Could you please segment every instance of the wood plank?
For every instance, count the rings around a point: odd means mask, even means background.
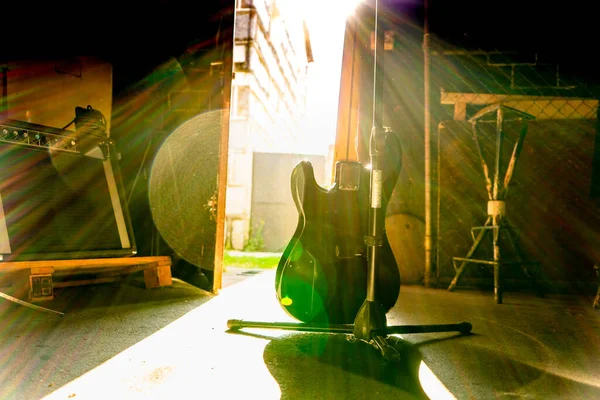
[[[32,261],[10,262],[4,262],[0,263],[0,272],[7,272],[19,270],[38,268],[54,268],[55,272],[60,269],[67,269],[80,270],[98,268],[121,267],[150,264],[158,262],[162,265],[170,265],[171,261],[169,256],[155,256],[153,257],[138,257],[116,258],[83,259],[73,260],[50,260]]]
[[[598,100],[593,99],[569,97],[547,96],[509,95],[474,93],[446,92],[442,91],[440,104],[454,105],[454,120],[465,120],[466,116],[466,108],[467,104],[478,105],[487,105],[500,103],[530,114],[537,119],[595,119],[598,106]]]
[[[147,268],[162,266],[171,266],[170,262],[160,262],[156,263],[149,263],[137,264],[129,266],[87,266],[79,268],[80,267],[67,267],[55,270],[55,276],[61,276],[73,274],[79,274],[83,273],[90,274],[129,274],[137,272]]]
[[[223,78],[222,106],[223,112],[222,117],[219,162],[218,169],[216,231],[213,280],[212,285],[212,292],[217,293],[222,287],[223,261],[225,234],[226,201],[227,185],[228,159],[229,142],[231,95],[231,84],[233,76],[232,52],[224,59]],[[170,268],[169,270],[169,280],[170,278]]]
[[[442,90],[440,103],[448,105],[460,103],[464,103],[478,105],[482,105],[491,104],[499,102],[512,101],[519,101],[562,100],[584,100],[598,103],[595,99],[572,98],[556,96],[542,96],[520,95],[507,95],[495,94],[473,93],[447,92]]]
[[[32,275],[49,274],[53,274],[55,271],[56,270],[52,267],[34,267],[36,268],[31,268],[30,274]]]

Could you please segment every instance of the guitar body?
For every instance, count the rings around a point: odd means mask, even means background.
[[[353,323],[355,316],[366,298],[368,262],[365,240],[368,230],[370,203],[370,171],[358,162],[336,162],[335,184],[327,190],[317,184],[312,166],[308,161],[302,161],[294,168],[291,178],[292,195],[299,213],[298,227],[283,253],[276,272],[276,293],[281,306],[293,317],[301,321],[342,324]],[[399,270],[387,238],[384,233],[382,246],[378,247],[378,265],[376,269],[376,288],[377,298],[387,312],[397,302],[400,286]],[[382,211],[386,208],[398,177],[400,165],[396,164],[384,174],[382,192]]]

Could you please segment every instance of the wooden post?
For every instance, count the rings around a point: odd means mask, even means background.
[[[29,284],[29,299],[32,301],[41,301],[52,300],[54,299],[52,274],[54,273],[54,267],[35,267],[30,269]]]
[[[149,268],[144,269],[144,279],[146,288],[150,289],[164,286],[168,286],[172,285],[172,278],[171,273],[170,266],[160,265],[159,266],[157,262],[155,265]]]
[[[361,87],[360,82],[361,59],[359,42],[357,44],[357,22],[353,19],[349,19],[346,25],[343,54],[338,112],[337,128],[334,153],[334,163],[341,160],[346,161],[359,161],[356,147],[357,139],[359,132],[359,111],[360,91]],[[336,172],[334,167],[332,173]]]

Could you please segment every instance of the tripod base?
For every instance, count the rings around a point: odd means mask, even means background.
[[[354,328],[354,324],[319,324],[284,322],[271,322],[249,321],[236,319],[232,319],[227,322],[228,328],[233,331],[245,328],[275,329],[282,330],[289,330],[303,332],[316,332],[338,334],[353,334]],[[387,326],[383,334],[411,334],[428,333],[451,332],[458,332],[462,334],[469,334],[472,329],[472,324],[468,322],[463,322],[455,324],[410,325],[403,325]]]
[[[494,296],[496,304],[502,304],[504,287],[502,278],[504,266],[515,265],[520,265],[526,278],[529,280],[531,285],[535,290],[538,297],[544,297],[544,293],[542,288],[538,283],[537,278],[539,274],[539,262],[525,260],[516,242],[511,233],[511,227],[508,223],[505,218],[500,219],[498,216],[490,215],[483,226],[472,228],[473,244],[465,257],[453,257],[453,264],[455,271],[455,275],[448,288],[450,292],[454,291],[459,279],[469,264],[480,264],[492,266],[494,273]],[[488,233],[493,233],[494,259],[477,259],[472,257]],[[499,240],[501,231],[505,233],[508,240],[517,259],[510,261],[500,257],[500,244]],[[476,238],[473,232],[476,230],[480,231]],[[530,271],[530,266],[534,266],[534,270]]]
[[[357,337],[357,338],[374,344],[381,352],[383,357],[388,360],[391,360],[398,357],[397,352],[387,343],[386,336],[390,334],[410,334],[444,332],[458,332],[462,334],[469,334],[472,329],[472,325],[468,321],[456,324],[414,325],[385,326],[380,331],[371,331],[371,335],[367,338]],[[299,323],[246,321],[242,320],[232,319],[227,322],[228,329],[235,331],[245,328],[275,329],[296,331],[303,332],[316,332],[338,334],[347,334],[354,335],[356,324],[321,324]]]

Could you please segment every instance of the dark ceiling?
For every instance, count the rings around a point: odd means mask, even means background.
[[[221,32],[221,39],[232,33],[234,0],[189,1],[171,0],[119,1],[110,0],[101,2],[77,2],[73,1],[32,3],[26,2],[12,2],[8,5],[3,5],[5,21],[9,15],[12,24],[4,24],[5,28],[11,26],[10,30],[5,30],[0,60],[58,58],[73,56],[97,56],[113,63],[113,77],[116,91],[139,79],[165,60],[179,56],[192,49],[215,48],[217,34]]]
[[[594,9],[593,2],[552,2],[536,0],[507,0],[497,1],[463,0],[454,1],[438,0],[429,0],[428,20],[431,32],[444,40],[470,48],[537,53],[541,59],[560,64],[564,68],[590,79],[598,80],[595,63],[598,37],[598,16]],[[416,20],[423,21],[423,0],[410,3],[411,12]],[[408,4],[397,0],[383,0],[398,4]]]
[[[16,57],[56,57],[72,55],[95,55],[103,57],[115,64],[115,89],[169,57],[177,57],[194,45],[206,46],[213,45],[216,35],[223,23],[231,28],[234,0],[189,1],[177,0],[109,0],[102,2],[63,1],[59,2],[35,2],[13,1],[2,6],[3,23],[2,53],[0,60]],[[567,68],[575,69],[589,77],[595,77],[595,51],[597,17],[593,11],[581,5],[545,2],[534,0],[523,1],[511,0],[496,1],[466,0],[451,1],[441,0],[429,0],[429,24],[432,32],[444,40],[470,47],[489,49],[535,51],[548,60],[559,62]],[[423,23],[424,0],[380,0],[383,6],[391,7],[419,25]]]

